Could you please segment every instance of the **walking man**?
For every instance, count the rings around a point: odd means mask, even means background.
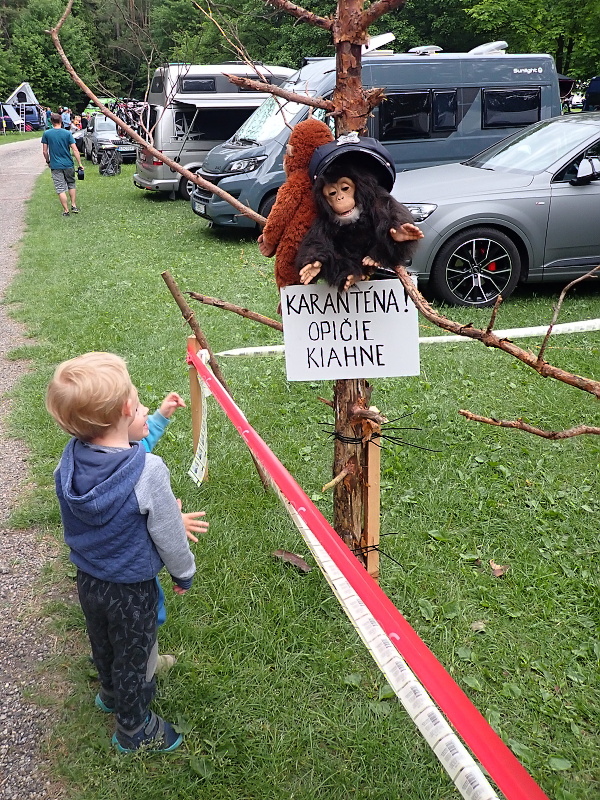
[[[76,146],[73,136],[70,131],[62,128],[62,122],[60,114],[52,112],[51,117],[52,128],[44,131],[42,138],[43,152],[46,163],[50,166],[53,182],[61,204],[63,208],[63,217],[70,216],[67,198],[68,191],[71,203],[71,213],[77,214],[79,210],[76,204],[75,173],[71,152],[75,157],[79,167],[83,169],[81,158]]]

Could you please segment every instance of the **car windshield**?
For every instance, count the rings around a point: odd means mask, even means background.
[[[293,120],[296,115],[306,107],[298,103],[286,101],[276,96],[272,96],[263,102],[238,130],[232,138],[237,142],[250,142],[263,143],[275,137]]]
[[[116,123],[112,120],[106,118],[101,121],[97,121],[94,128],[98,131],[116,131]]]
[[[466,162],[467,166],[496,171],[524,174],[535,174],[545,171],[557,161],[590,138],[594,131],[591,126],[563,119],[557,120],[549,120],[538,124],[502,141]]]

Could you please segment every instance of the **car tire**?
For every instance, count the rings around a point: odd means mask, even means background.
[[[446,242],[437,254],[431,273],[430,283],[433,291],[438,298],[453,306],[484,307],[493,305],[500,294],[505,300],[514,290],[521,274],[521,259],[517,248],[508,235],[492,227],[477,227],[460,232]]]
[[[87,161],[91,161],[91,153],[90,153],[84,143],[84,151],[85,157]]]
[[[96,149],[93,145],[91,148],[90,158],[92,162],[92,164],[97,165],[99,164],[99,159],[98,154]]]
[[[266,218],[268,217],[274,205],[276,200],[277,195],[276,193],[269,196],[262,201],[259,207],[258,213]]]
[[[186,178],[182,176],[179,185],[178,191],[180,198],[188,202],[190,201],[190,197],[194,187],[195,187],[195,184]],[[192,169],[191,172],[196,173],[197,169]]]

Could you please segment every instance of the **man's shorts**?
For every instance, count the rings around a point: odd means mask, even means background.
[[[75,188],[75,172],[74,168],[69,168],[67,169],[52,169],[51,174],[54,184],[57,195],[58,194],[65,192],[69,189]]]

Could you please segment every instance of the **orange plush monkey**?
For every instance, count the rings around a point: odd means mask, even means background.
[[[295,263],[298,247],[317,215],[312,189],[312,183],[308,169],[310,160],[316,148],[333,140],[333,135],[329,127],[324,123],[312,117],[296,124],[290,136],[284,160],[284,169],[288,178],[278,191],[277,198],[258,241],[260,253],[267,257],[275,256],[275,277],[278,288],[289,285],[301,283]]]

